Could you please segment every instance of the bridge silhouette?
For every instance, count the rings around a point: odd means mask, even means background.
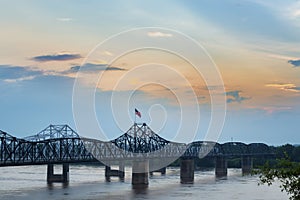
[[[215,166],[216,176],[227,176],[227,159],[232,158],[241,158],[242,162],[242,169],[243,173],[251,173],[253,158],[263,156],[272,156],[274,153],[268,145],[261,143],[256,143],[246,144],[239,142],[229,142],[222,144],[209,141],[196,141],[188,144],[169,141],[161,137],[152,131],[145,123],[139,124],[135,123],[126,133],[113,140],[107,141],[103,141],[91,138],[81,137],[72,128],[67,125],[50,125],[46,128],[37,134],[23,138],[18,138],[0,130],[0,167],[28,165],[37,165],[48,164],[47,177],[48,182],[69,182],[69,164],[74,163],[93,162],[100,161],[106,165],[105,175],[108,180],[113,175],[124,179],[124,168],[126,163],[132,162],[132,184],[148,184],[148,173],[158,171],[164,174],[167,165],[178,159],[181,159],[181,182],[186,183],[193,182],[194,174],[194,160],[197,158],[209,157],[215,160]],[[54,174],[53,164],[63,164],[63,171],[61,175]],[[117,162],[119,165],[119,170],[112,170],[111,166]]]

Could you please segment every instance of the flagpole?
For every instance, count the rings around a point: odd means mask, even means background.
[[[134,109],[135,122],[134,120],[134,149],[135,151],[137,147],[137,143],[136,138],[137,137],[136,130],[136,113]]]
[[[134,117],[135,115],[134,124],[136,124],[136,114],[134,110]]]

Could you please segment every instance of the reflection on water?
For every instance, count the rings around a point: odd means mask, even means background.
[[[241,169],[229,169],[227,178],[215,178],[213,170],[203,171],[196,171],[194,184],[180,184],[179,174],[180,174],[179,168],[168,168],[165,177],[159,174],[155,174],[149,177],[149,186],[144,188],[131,186],[131,172],[129,167],[126,168],[125,180],[121,181],[117,178],[112,177],[110,182],[106,182],[104,174],[104,167],[88,166],[77,166],[70,166],[70,180],[69,184],[55,183],[47,184],[46,179],[46,166],[0,167],[0,195],[1,199],[49,199],[53,200],[60,199],[116,199],[162,199],[166,200],[173,199],[183,199],[187,200],[202,199],[241,199],[245,200],[260,199],[280,200],[289,198],[285,194],[280,192],[278,185],[270,187],[266,186],[258,186],[258,178],[251,176],[241,176]]]
[[[142,196],[140,195],[144,196],[142,195],[146,196],[148,193],[148,186],[143,185],[141,186],[132,186],[132,195],[135,196]]]
[[[47,187],[50,191],[51,190],[55,189],[54,184],[55,183],[47,183]],[[59,183],[61,184],[61,188],[64,189],[69,187],[69,183]]]

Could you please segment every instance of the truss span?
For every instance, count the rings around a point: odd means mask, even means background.
[[[193,158],[198,157],[202,158],[206,156],[214,157],[218,156],[237,157],[246,155],[255,156],[266,156],[273,155],[272,148],[262,143],[258,143],[246,144],[238,142],[231,142],[222,144],[206,141],[196,141],[189,144],[171,142],[161,137],[155,133],[145,124],[134,124],[128,131],[116,139],[109,141],[102,141],[90,138],[80,137],[72,128],[67,125],[51,125],[35,135],[23,138],[18,138],[0,130],[0,166],[30,165],[56,163],[73,163],[97,161],[111,161],[124,160],[147,159],[168,159],[173,160],[180,157],[188,157]]]

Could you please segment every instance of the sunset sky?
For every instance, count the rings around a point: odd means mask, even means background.
[[[207,52],[220,74],[225,90],[218,93],[219,97],[225,95],[227,107],[224,126],[218,141],[223,142],[234,140],[247,143],[256,142],[278,145],[287,143],[300,144],[300,0],[285,0],[265,1],[261,0],[189,1],[89,1],[77,0],[28,1],[0,0],[0,86],[1,104],[0,129],[18,137],[22,137],[35,134],[50,124],[68,124],[75,129],[74,112],[71,103],[78,102],[84,105],[89,103],[86,96],[76,100],[72,99],[75,80],[87,91],[93,91],[95,104],[90,106],[94,108],[97,119],[108,139],[112,139],[120,135],[133,124],[135,107],[142,113],[142,118],[136,121],[149,124],[159,134],[168,139],[174,139],[176,131],[182,123],[190,128],[198,125],[193,122],[199,117],[200,122],[194,140],[202,140],[209,126],[212,103],[210,92],[221,85],[207,85],[205,75],[201,77],[188,61],[177,55],[170,53],[174,48],[189,52],[190,59],[200,59],[202,54],[192,48],[180,36],[187,36],[199,43]],[[165,45],[167,51],[149,48],[134,50],[132,47],[145,44]],[[138,30],[123,37],[117,35],[132,30]],[[88,136],[93,135],[93,126],[90,126],[89,133],[79,133]],[[180,113],[184,109],[189,110],[183,119]],[[119,54],[126,49],[130,51],[126,54]],[[86,117],[85,122],[94,121]],[[184,139],[184,134],[176,139]]]

